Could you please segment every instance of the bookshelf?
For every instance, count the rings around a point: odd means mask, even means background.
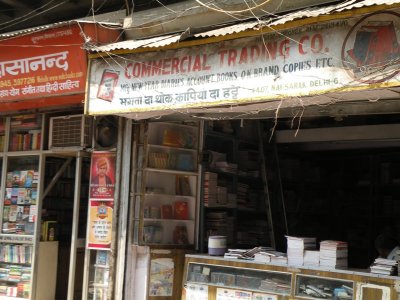
[[[332,239],[348,241],[349,250],[349,266],[355,268],[367,268],[377,255],[374,245],[375,238],[384,231],[395,235],[399,238],[400,223],[397,217],[400,210],[400,193],[399,152],[394,149],[366,149],[339,151],[300,151],[293,146],[283,145],[278,145],[278,154],[281,186],[283,199],[286,210],[289,234],[297,236],[313,236],[319,239]],[[282,206],[277,168],[276,159],[271,157],[270,162],[271,178],[269,179],[274,208],[275,224],[283,224],[279,218],[283,213],[278,209]]]
[[[227,236],[228,247],[240,247],[245,248],[257,245],[269,245],[267,210],[263,196],[264,191],[261,176],[261,169],[260,162],[261,154],[259,150],[258,130],[256,122],[245,122],[241,124],[239,121],[207,121],[205,125],[204,136],[202,210],[204,224],[200,239],[202,251],[207,252],[208,235],[222,235]]]
[[[10,122],[10,130],[9,151],[25,151],[40,150],[42,143],[42,114],[30,114],[26,115],[20,115],[11,117]]]
[[[106,250],[95,250],[90,255],[90,259],[91,263],[90,266],[91,270],[90,270],[88,298],[90,300],[105,300],[109,299],[108,296],[110,285],[109,281],[110,277],[110,266],[111,252]]]
[[[198,146],[199,128],[198,123],[185,124],[181,123],[156,122],[148,124],[146,131],[142,165],[143,175],[141,194],[137,199],[140,209],[137,213],[140,224],[137,236],[139,244],[160,247],[193,247],[195,242],[198,184]]]
[[[39,113],[23,114],[0,118],[0,155],[1,175],[0,222],[1,226],[0,237],[0,299],[30,299],[51,300],[56,298],[55,293],[59,260],[58,254],[60,249],[58,241],[59,237],[58,220],[46,214],[52,210],[43,209],[43,201],[50,181],[44,174],[52,175],[52,171],[48,169],[53,167],[53,173],[58,171],[59,165],[53,164],[57,160],[66,160],[66,156],[74,157],[77,152],[57,153],[44,149],[44,141],[48,137],[42,134],[47,127],[49,114]],[[46,200],[52,197],[56,200],[51,204],[56,204],[57,211],[52,215],[59,217],[63,211],[72,211],[72,203],[69,207],[60,206],[61,199],[68,198],[67,194],[70,193],[73,198],[75,174],[73,169],[67,177],[63,178],[65,185],[61,187],[56,185],[55,191],[50,192]],[[42,233],[40,225],[42,220],[46,223],[46,233]],[[71,223],[72,217],[65,214],[64,219]],[[82,223],[83,231],[82,236],[85,236],[86,225]],[[68,275],[68,269],[62,272]],[[70,245],[70,240],[67,246],[69,251]],[[71,229],[68,233],[71,237]],[[86,216],[86,212],[81,215]]]
[[[1,117],[0,120],[0,152],[4,152],[5,148],[5,141],[6,127],[6,123],[7,119],[5,117]]]

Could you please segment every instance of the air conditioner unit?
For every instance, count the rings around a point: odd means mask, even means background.
[[[93,118],[94,117],[82,115],[67,115],[69,116],[54,117],[50,117],[49,149],[54,150],[61,150],[65,148],[69,148],[80,149],[88,148],[92,146]]]

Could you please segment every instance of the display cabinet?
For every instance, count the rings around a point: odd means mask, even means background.
[[[0,146],[3,153],[1,160],[2,168],[1,189],[1,211],[0,220],[1,224],[0,245],[0,299],[33,299],[49,299],[45,294],[37,288],[37,274],[53,273],[49,270],[44,270],[43,264],[37,264],[37,259],[41,252],[46,252],[40,246],[38,237],[40,236],[38,229],[40,201],[40,181],[41,167],[44,162],[44,157],[40,151],[42,146],[42,140],[43,114],[29,114],[25,115],[18,115],[0,119]],[[57,258],[49,254],[47,262],[56,262]],[[55,288],[55,280],[51,280],[48,284],[49,289]],[[38,261],[43,262],[43,258]]]
[[[296,297],[308,299],[353,299],[354,289],[354,281],[349,281],[330,278],[325,278],[310,276],[300,275],[296,275],[296,288],[295,293]]]
[[[32,113],[30,114],[10,116],[0,119],[0,162],[1,168],[0,179],[0,222],[1,226],[0,239],[0,299],[31,299],[50,300],[55,299],[58,264],[59,243],[57,241],[57,230],[55,226],[55,221],[45,219],[49,216],[42,209],[43,200],[49,192],[59,177],[55,176],[46,182],[45,174],[50,164],[51,156],[61,157],[66,156],[73,157],[75,153],[57,153],[44,149],[44,138],[43,131],[46,127],[48,114]],[[47,225],[42,233],[41,229],[42,214]],[[55,198],[59,200],[61,194],[57,194]],[[68,161],[72,161],[71,157]]]
[[[88,299],[97,300],[107,300],[109,292],[110,284],[109,280],[110,278],[110,262],[111,252],[107,250],[98,250],[92,252],[90,259],[91,260],[90,267],[91,269],[89,273],[89,291]]]
[[[204,284],[218,286],[222,286],[228,288],[240,289],[247,290],[285,295],[290,295],[292,277],[291,273],[268,271],[244,268],[233,267],[214,265],[210,265],[195,263],[188,263],[186,282],[194,284]]]
[[[317,267],[294,267],[270,263],[266,264],[250,261],[203,255],[186,255],[182,295],[182,299],[186,300],[199,299],[205,300],[210,299],[214,300],[237,299],[262,300],[317,299],[343,300],[347,299],[358,300],[396,300],[400,295],[400,278],[396,276],[384,276],[361,271],[332,269]]]
[[[143,158],[143,165],[141,196],[137,198],[140,208],[138,212],[140,221],[138,237],[139,243],[143,245],[153,245],[174,247],[179,246],[193,246],[195,241],[198,183],[198,146],[199,127],[197,123],[191,124],[161,123],[149,123],[147,128]]]

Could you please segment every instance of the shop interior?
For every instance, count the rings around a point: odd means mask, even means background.
[[[203,206],[200,228],[204,228],[200,241],[201,251],[207,252],[207,237],[211,234],[226,234],[228,238],[228,247],[249,248],[256,246],[271,246],[275,240],[276,250],[286,252],[286,235],[304,237],[316,237],[317,241],[326,240],[339,240],[348,242],[348,264],[350,268],[366,269],[378,255],[374,247],[374,241],[377,235],[384,232],[400,238],[400,223],[397,216],[400,211],[400,161],[398,148],[400,140],[396,138],[397,116],[387,114],[368,116],[324,117],[293,119],[264,120],[206,121],[203,161],[203,171],[217,173],[217,186],[227,188],[227,199],[223,206],[213,204],[214,199],[208,199],[209,182],[206,175],[203,193]],[[235,192],[237,205],[230,206],[229,194]],[[226,160],[227,164],[215,163],[215,160]],[[222,153],[227,157],[217,158]]]

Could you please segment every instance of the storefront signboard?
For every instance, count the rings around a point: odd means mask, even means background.
[[[22,35],[0,41],[0,103],[15,101],[19,101],[41,97],[46,97],[78,93],[84,93],[87,68],[86,57],[86,53],[82,48],[83,40],[79,26],[73,25],[41,31],[36,33]]]
[[[335,91],[347,91],[399,85],[400,42],[400,14],[393,11],[385,11],[357,18],[335,20],[252,37],[229,40],[223,42],[171,50],[91,59],[89,82],[89,94],[87,98],[86,112],[93,115],[179,109],[191,107],[205,107],[214,105],[229,104],[233,105],[261,100],[313,95]]]

